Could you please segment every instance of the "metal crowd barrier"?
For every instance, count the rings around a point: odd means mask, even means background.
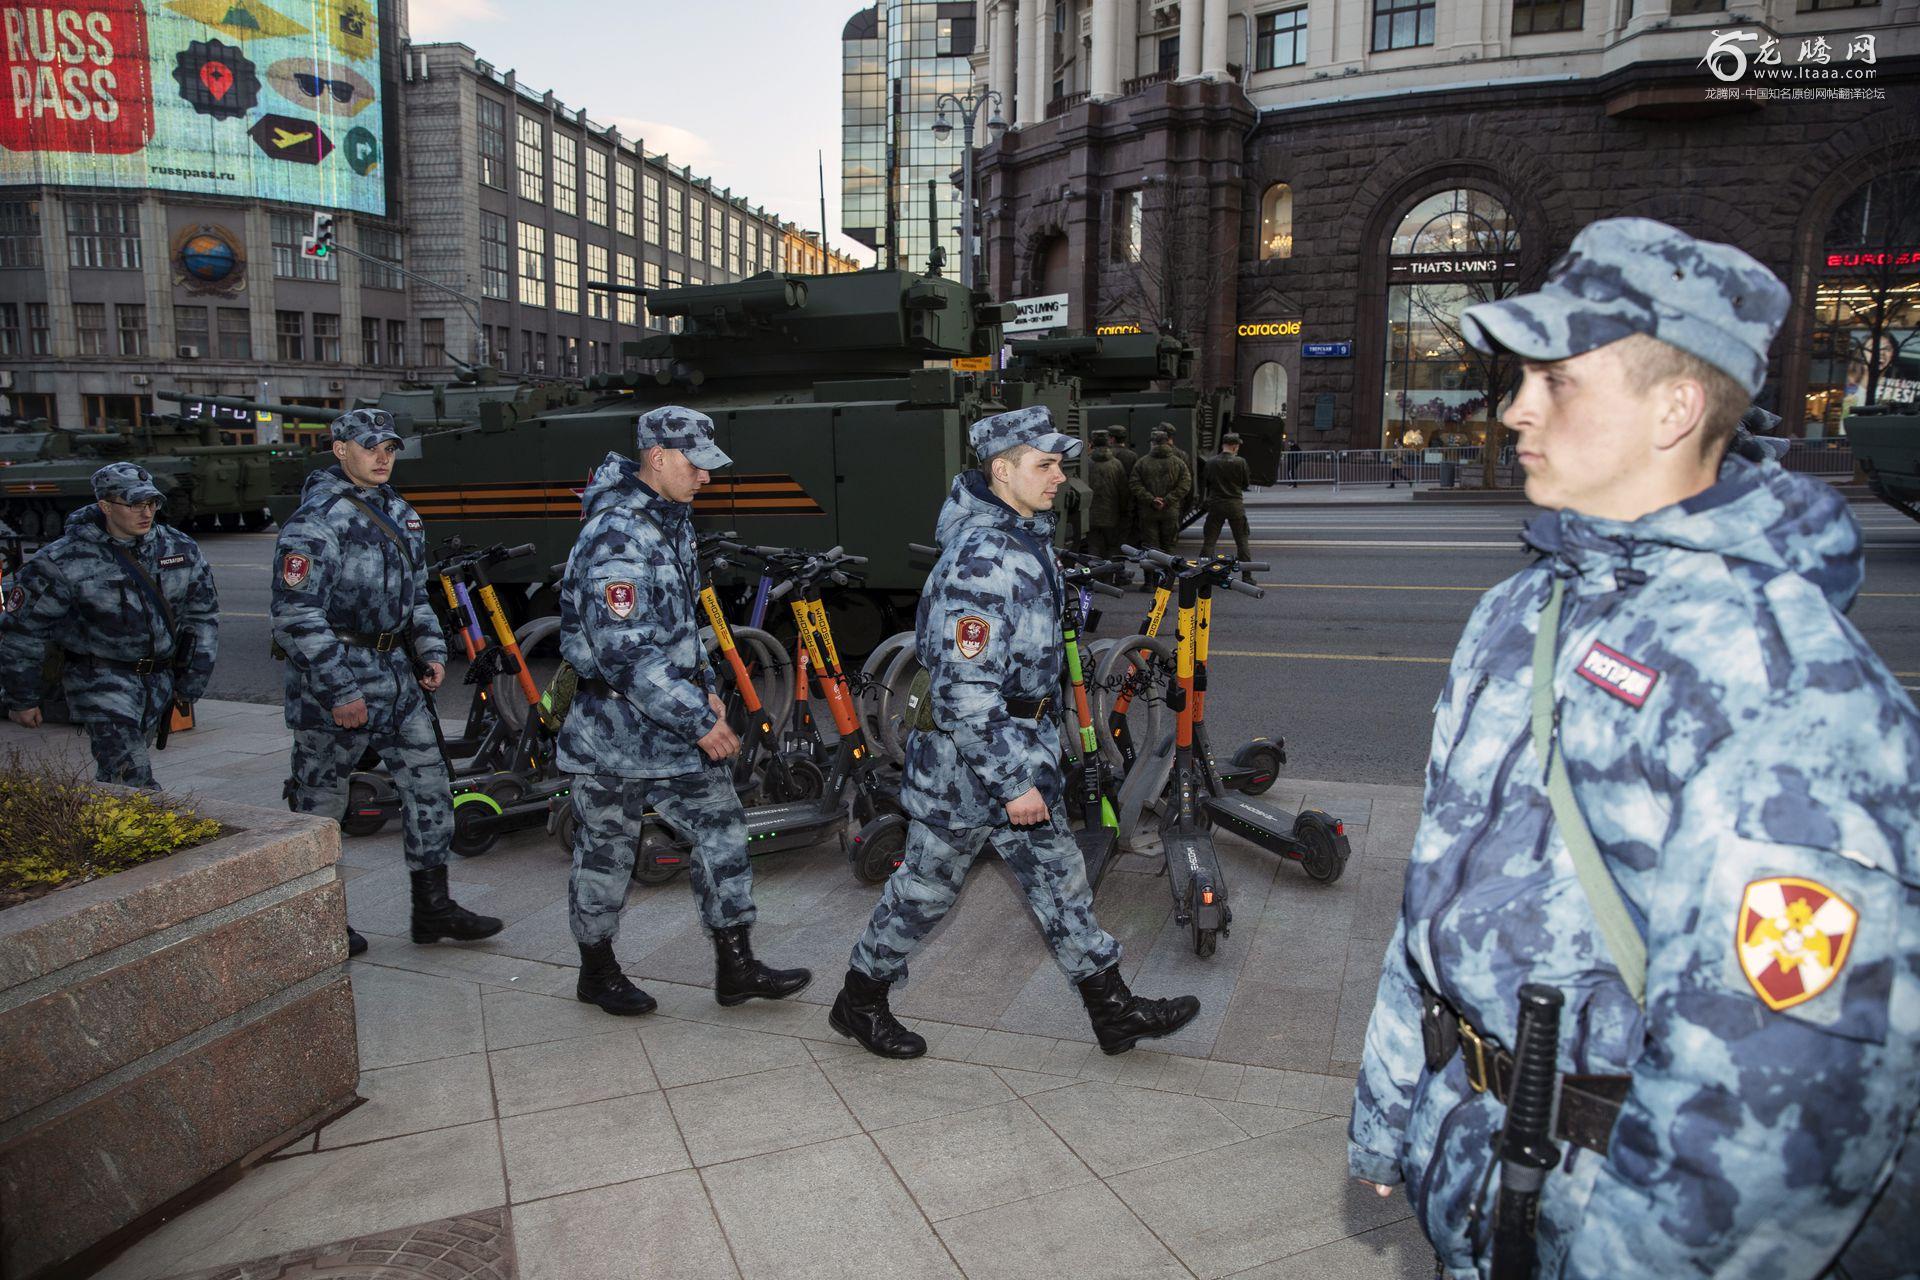
[[[1420,488],[1445,487],[1478,488],[1482,481],[1482,450],[1478,445],[1425,449],[1373,449],[1307,450],[1281,454],[1275,487],[1329,485],[1336,491],[1343,487]],[[1788,470],[1840,480],[1855,474],[1850,442],[1840,439],[1794,440],[1782,461]],[[1518,488],[1526,479],[1508,446],[1495,463],[1495,488]]]

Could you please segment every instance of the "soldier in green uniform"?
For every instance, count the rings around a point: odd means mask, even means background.
[[[1151,452],[1137,463],[1132,473],[1131,487],[1141,531],[1142,545],[1171,553],[1175,550],[1180,528],[1181,506],[1192,490],[1192,477],[1186,460],[1173,449],[1171,430],[1163,428],[1154,432]]]
[[[1133,472],[1140,455],[1128,445],[1129,436],[1125,427],[1109,430],[1113,456],[1121,465],[1124,478],[1121,488],[1121,502],[1123,541],[1135,545],[1139,543],[1139,515],[1134,502],[1131,487]]]
[[[1240,455],[1241,437],[1233,432],[1222,436],[1220,451],[1207,460],[1203,472],[1206,513],[1203,529],[1203,558],[1214,554],[1223,522],[1230,526],[1235,541],[1236,555],[1243,562],[1251,559],[1249,528],[1244,505],[1244,493],[1250,482],[1250,468]],[[1243,581],[1253,582],[1252,571],[1242,570]]]
[[[1102,558],[1110,558],[1116,555],[1129,536],[1127,521],[1130,476],[1113,452],[1108,431],[1095,431],[1092,435],[1093,448],[1085,469],[1085,478],[1091,492],[1088,522],[1088,552]]]

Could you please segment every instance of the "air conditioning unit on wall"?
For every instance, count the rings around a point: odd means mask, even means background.
[[[202,354],[201,349],[198,345],[190,344],[182,344],[177,347],[177,358],[184,359],[200,359]]]

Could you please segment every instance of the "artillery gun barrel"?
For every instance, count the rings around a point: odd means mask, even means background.
[[[806,281],[793,277],[771,276],[713,286],[691,287],[656,293],[649,307],[651,314],[662,316],[768,315],[807,307],[809,290]]]
[[[198,405],[251,413],[267,413],[294,420],[315,423],[330,423],[345,411],[335,407],[266,402],[234,397],[197,394],[164,390],[156,393],[158,399],[180,403],[184,408],[188,405]]]

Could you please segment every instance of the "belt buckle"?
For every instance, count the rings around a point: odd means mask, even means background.
[[[397,632],[383,632],[376,636],[374,648],[377,653],[383,654],[391,652],[395,646]]]
[[[151,657],[147,657],[135,661],[133,668],[134,673],[144,675],[152,674],[156,670],[155,659]]]
[[[1459,1019],[1458,1023],[1462,1042],[1462,1054],[1469,1084],[1476,1093],[1485,1093],[1488,1087],[1488,1055],[1485,1039],[1464,1019]]]
[[[1054,695],[1050,694],[1039,698],[1033,717],[1036,721],[1042,718],[1048,713]]]

